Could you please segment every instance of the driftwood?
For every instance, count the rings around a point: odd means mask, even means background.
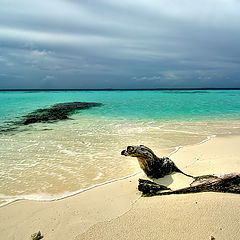
[[[172,160],[166,157],[160,158],[155,155],[152,150],[143,145],[138,146],[128,146],[127,149],[122,151],[121,154],[125,156],[137,157],[139,163],[141,167],[148,177],[153,178],[160,178],[170,174],[174,172],[178,172],[183,174],[194,179],[190,186],[185,188],[174,190],[149,180],[139,179],[138,190],[142,192],[144,196],[164,195],[177,194],[193,193],[202,192],[213,192],[236,193],[240,194],[240,173],[232,173],[221,175],[222,176],[208,175],[198,176],[194,177],[183,172],[176,166]]]
[[[166,187],[148,180],[139,179],[139,182],[138,189],[146,196],[162,195],[179,194],[193,193],[202,192],[215,192],[232,193],[236,193],[240,194],[240,173],[228,173],[230,174],[225,174],[221,176],[208,175],[197,177],[196,178],[190,185],[190,187],[188,187],[176,190],[166,189]]]
[[[141,179],[139,179],[139,181],[138,190],[140,191],[145,195],[156,195],[158,192],[166,190],[171,190],[171,189],[163,185],[158,184],[149,180]]]
[[[140,146],[128,146],[127,149],[122,151],[121,154],[122,155],[126,156],[137,157],[140,166],[147,176],[151,178],[161,178],[174,172],[178,172],[190,177],[194,178],[194,177],[183,172],[178,168],[172,160],[167,157],[163,157],[161,158],[157,157],[151,149],[143,145],[138,145]]]

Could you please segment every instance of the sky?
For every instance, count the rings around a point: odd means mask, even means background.
[[[0,0],[0,89],[41,88],[76,88],[80,89],[91,88],[214,88],[228,88],[240,87],[240,0],[120,0]]]

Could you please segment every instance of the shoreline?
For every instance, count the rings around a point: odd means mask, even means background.
[[[129,178],[110,184],[106,184],[65,199],[49,202],[44,202],[25,200],[15,202],[0,208],[0,233],[4,240],[13,239],[24,240],[29,238],[34,233],[40,230],[46,240],[55,239],[61,240],[70,239],[78,240],[91,239],[158,239],[209,239],[212,235],[217,239],[239,239],[240,234],[238,220],[240,212],[240,195],[224,193],[202,193],[145,198],[141,197],[137,189],[138,177],[145,177],[143,172]],[[192,175],[217,174],[240,171],[240,149],[238,149],[239,135],[218,137],[199,145],[189,146],[182,148],[171,157],[178,167]],[[160,179],[161,183],[175,189],[189,184],[192,180],[181,174],[177,173]]]
[[[131,177],[141,173],[143,171],[141,170],[138,171],[133,173],[119,178],[113,179],[108,180],[101,183],[98,183],[85,188],[80,189],[73,192],[67,193],[65,196],[64,194],[56,197],[48,198],[41,198],[47,194],[36,194],[24,195],[8,201],[6,203],[0,204],[0,208],[4,207],[15,202],[23,200],[37,201],[42,202],[49,202],[56,201],[64,199],[77,195],[95,188],[98,187],[108,184],[115,183],[113,182],[120,181],[126,179],[131,178]],[[168,157],[170,157],[179,151],[180,149],[191,146],[199,145],[211,140],[213,138],[217,136],[215,135],[210,135],[212,136],[207,136],[207,138],[198,143],[182,146],[177,146],[174,151],[170,152],[167,156]],[[36,196],[37,197],[32,197],[32,196]]]
[[[141,173],[141,169],[140,171],[134,173],[126,176],[114,179],[109,180],[98,184],[93,185],[89,187],[77,190],[66,195],[61,196],[54,198],[42,199],[26,197],[29,195],[22,196],[24,197],[14,199],[9,202],[0,205],[0,208],[4,207],[15,202],[23,200],[29,201],[46,202],[52,202],[62,200],[68,198],[70,198],[77,195],[91,190],[95,188],[103,186],[107,184],[110,184],[115,182],[124,180],[132,177]],[[41,196],[43,195],[38,195]],[[34,193],[33,195],[35,195]]]

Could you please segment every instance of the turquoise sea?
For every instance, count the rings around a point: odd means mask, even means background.
[[[0,92],[0,119],[1,123],[11,120],[16,117],[27,113],[36,109],[48,106],[56,103],[63,102],[83,101],[84,102],[100,102],[104,104],[101,108],[89,110],[80,114],[82,115],[92,115],[101,117],[103,116],[108,118],[126,120],[156,120],[160,121],[183,120],[191,121],[200,120],[206,120],[239,119],[240,109],[240,90],[185,90],[139,91],[135,91],[8,91]]]
[[[65,196],[85,188],[107,181],[125,176],[140,170],[136,160],[123,157],[119,154],[127,145],[144,144],[150,147],[159,155],[168,155],[179,145],[183,146],[198,143],[213,135],[240,134],[240,90],[150,90],[134,91],[122,90],[120,91],[0,91],[0,130],[12,124],[22,116],[40,108],[45,108],[57,103],[72,102],[96,102],[104,104],[99,107],[78,111],[71,116],[71,120],[60,121],[52,123],[38,123],[26,126],[22,126],[13,131],[0,132],[0,205],[18,199],[52,199]]]

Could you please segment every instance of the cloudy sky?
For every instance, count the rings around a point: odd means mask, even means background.
[[[240,87],[240,0],[120,0],[1,0],[0,7],[0,88],[175,88],[208,87]]]

